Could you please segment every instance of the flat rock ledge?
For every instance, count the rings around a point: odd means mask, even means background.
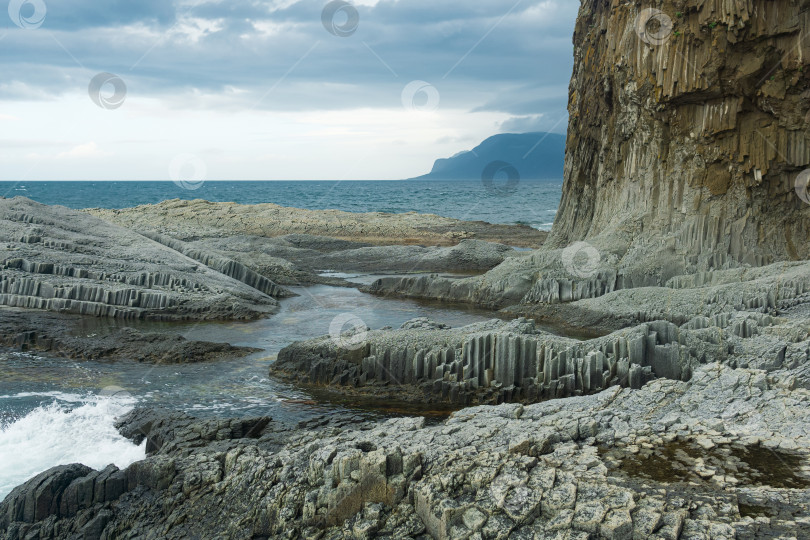
[[[450,279],[436,275],[382,278],[361,289],[375,295],[466,303],[493,309],[503,309],[542,321],[575,329],[588,328],[608,332],[636,324],[658,320],[666,320],[680,325],[698,316],[710,317],[735,311],[754,311],[775,314],[799,304],[810,302],[810,261],[776,263],[761,267],[745,267],[674,276],[662,282],[654,277],[627,279],[618,273],[615,260],[601,262],[599,268],[590,269],[588,278],[577,277],[564,267],[564,250],[535,251],[529,257],[511,258],[485,274],[463,279]]]
[[[234,346],[224,343],[188,340],[179,335],[146,331],[125,327],[89,332],[81,330],[82,317],[77,316],[11,308],[0,308],[0,346],[22,352],[41,352],[53,356],[79,360],[131,361],[161,364],[193,363],[223,360],[241,357],[261,351],[253,348]]]
[[[273,283],[292,285],[319,283],[330,285],[348,285],[345,281],[322,275],[337,272],[381,272],[385,273],[450,272],[466,275],[481,273],[493,268],[510,258],[528,256],[529,252],[516,250],[510,246],[472,239],[463,240],[452,246],[391,245],[377,246],[364,242],[343,240],[307,234],[292,234],[271,238],[252,236],[239,236],[200,238],[187,242],[144,230],[144,235],[217,269],[224,268],[226,275],[230,266],[210,263],[217,258],[239,263],[240,275],[246,269],[256,275],[271,278]]]
[[[17,487],[0,505],[0,531],[9,539],[215,538],[402,539],[615,539],[804,538],[810,536],[810,392],[771,378],[763,371],[714,364],[697,366],[689,382],[658,379],[635,391],[614,386],[597,394],[529,405],[511,404],[463,409],[441,424],[428,426],[421,417],[287,430],[265,419],[229,420],[197,420],[181,414],[137,410],[119,424],[121,431],[136,440],[146,439],[150,456],[121,471],[112,466],[98,472],[79,465],[56,467]]]
[[[85,212],[130,229],[148,231],[158,231],[183,241],[191,241],[201,238],[215,238],[245,236],[272,238],[292,234],[312,235],[377,245],[433,245],[452,246],[467,238],[522,247],[536,248],[546,240],[547,233],[522,225],[500,225],[477,221],[465,221],[429,214],[408,213],[400,214],[378,213],[352,213],[335,210],[309,210],[283,207],[273,204],[243,205],[232,203],[219,203],[200,200],[170,200],[154,205],[145,205],[124,209],[87,209]]]

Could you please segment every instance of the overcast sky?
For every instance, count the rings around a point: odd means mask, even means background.
[[[550,131],[565,133],[567,91],[572,65],[572,36],[578,0],[356,0],[349,5],[318,0],[11,0],[8,14],[0,13],[0,180],[167,180],[176,174],[213,180],[291,179],[399,179],[428,173],[435,158],[451,156],[498,132]]]

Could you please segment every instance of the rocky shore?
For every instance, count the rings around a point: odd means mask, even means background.
[[[619,330],[605,336],[581,341],[538,330],[533,321],[521,318],[508,323],[496,320],[457,329],[445,328],[431,321],[411,321],[398,330],[383,330],[324,337],[291,345],[281,351],[270,371],[273,375],[303,384],[378,397],[408,399],[419,402],[452,403],[461,406],[484,403],[529,402],[585,395],[616,386],[638,389],[655,378],[688,381],[699,365],[718,363],[739,367],[763,369],[773,373],[795,369],[799,385],[810,388],[810,321],[807,316],[810,305],[807,301],[797,313],[779,317],[753,311],[726,312],[709,317],[698,315],[679,326],[662,319]]]
[[[206,224],[206,215],[183,214],[182,220],[160,204],[155,209],[139,208],[148,224],[164,223],[154,212],[179,221],[168,231],[185,230],[179,238],[170,236],[162,229],[130,230],[88,214],[56,206],[47,206],[19,197],[0,201],[0,308],[22,308],[0,311],[0,324],[5,332],[0,341],[6,347],[37,350],[77,359],[133,359],[152,362],[188,362],[242,355],[250,351],[221,344],[185,341],[181,338],[124,328],[111,335],[85,338],[69,335],[74,322],[67,315],[107,318],[125,321],[208,321],[253,320],[274,315],[278,310],[278,300],[295,295],[287,286],[314,284],[351,286],[345,279],[321,276],[326,271],[378,272],[461,271],[468,273],[483,272],[510,258],[520,258],[528,254],[502,244],[462,238],[479,234],[486,237],[513,234],[518,243],[545,239],[545,232],[527,232],[525,227],[470,223],[416,214],[400,216],[359,216],[352,222],[359,227],[379,219],[386,226],[375,228],[373,239],[390,243],[414,241],[407,236],[418,229],[421,239],[439,240],[448,247],[408,245],[373,246],[370,242],[353,241],[307,234],[287,234],[270,238],[241,234],[226,223],[217,228],[221,215]],[[264,216],[249,217],[255,207],[227,205],[227,212],[257,225]],[[291,220],[301,211],[315,221],[317,212],[282,209]],[[62,318],[45,316],[42,312],[58,313]],[[210,204],[194,200],[192,208]],[[323,213],[326,224],[334,212]],[[175,201],[169,208],[184,207]]]
[[[146,331],[124,326],[92,331],[82,331],[82,318],[78,316],[8,308],[0,308],[0,346],[23,352],[39,352],[52,357],[76,360],[132,361],[162,364],[190,363],[214,361],[245,356],[260,350],[246,347],[237,347],[224,343],[188,340],[174,333]]]
[[[0,277],[0,305],[110,318],[150,320],[197,320],[254,319],[276,313],[278,304],[275,297],[282,297],[290,293],[237,263],[216,259],[214,266],[229,270],[228,275],[134,232],[93,217],[61,207],[42,205],[20,197],[0,200],[0,259],[2,266]]]
[[[8,538],[179,538],[198,537],[257,538],[640,538],[802,538],[810,534],[810,391],[795,387],[791,375],[777,377],[761,371],[712,364],[698,367],[688,382],[657,379],[636,390],[614,387],[597,394],[528,405],[510,404],[463,409],[442,424],[430,426],[420,417],[344,424],[303,425],[290,431],[266,418],[205,421],[174,413],[136,410],[118,423],[121,432],[139,442],[147,437],[150,457],[123,470],[94,471],[76,464],[49,470],[14,490],[0,505],[0,528]]]
[[[160,243],[198,260],[202,257],[221,257],[241,264],[279,284],[296,285],[306,283],[347,284],[319,275],[325,271],[376,272],[406,273],[415,272],[450,272],[479,273],[492,269],[508,259],[525,257],[527,253],[512,248],[536,248],[543,244],[548,234],[524,225],[503,225],[455,220],[438,216],[412,213],[400,214],[357,214],[328,210],[320,211],[302,210],[271,205],[245,205],[175,200],[153,205],[118,210],[90,209],[87,213],[136,231]]]
[[[465,239],[474,239],[526,248],[538,248],[543,242],[548,234],[525,225],[498,225],[477,221],[465,221],[433,215],[412,213],[398,214],[375,213],[357,214],[334,210],[306,210],[282,207],[274,204],[242,205],[231,203],[215,203],[202,200],[189,201],[173,200],[158,204],[126,209],[90,209],[85,212],[130,229],[142,231],[158,230],[180,240],[188,241],[201,238],[245,237],[274,238],[287,235],[305,235],[326,237],[353,242],[363,242],[373,245],[417,245],[452,246]]]
[[[438,424],[419,417],[382,421],[321,419],[291,427],[266,418],[202,420],[182,413],[137,409],[117,422],[120,433],[137,443],[147,440],[148,458],[123,469],[64,465],[44,472],[15,489],[0,505],[0,531],[8,538],[256,538],[619,539],[810,538],[810,243],[810,207],[794,190],[794,178],[810,165],[808,41],[801,34],[810,22],[810,4],[788,0],[744,2],[662,0],[652,12],[635,3],[583,0],[577,23],[563,202],[550,237],[516,228],[463,223],[434,216],[301,212],[270,205],[170,201],[157,206],[79,213],[16,199],[0,202],[4,246],[0,304],[111,317],[163,320],[266,317],[299,279],[316,284],[322,270],[479,271],[465,278],[422,275],[379,279],[365,290],[378,295],[465,303],[501,311],[504,318],[455,329],[421,318],[395,329],[357,328],[288,346],[280,354],[270,373],[303,386],[376,398],[452,404],[460,409]],[[528,254],[504,246],[540,247]],[[660,26],[646,28],[652,13]]]

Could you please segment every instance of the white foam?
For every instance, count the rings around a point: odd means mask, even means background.
[[[54,466],[75,463],[80,463],[96,469],[101,469],[112,463],[122,468],[145,457],[145,442],[137,446],[121,436],[113,426],[115,418],[131,410],[136,401],[129,396],[82,396],[71,394],[59,396],[59,401],[38,407],[25,416],[7,425],[0,426],[0,501],[19,484]],[[67,407],[65,403],[83,403],[78,406]]]
[[[73,394],[56,391],[50,391],[48,392],[22,392],[11,395],[0,395],[0,400],[5,399],[17,399],[33,397],[50,398],[60,401],[70,403],[84,403],[88,401],[88,395],[83,395]]]

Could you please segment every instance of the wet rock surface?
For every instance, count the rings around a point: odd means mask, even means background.
[[[102,360],[109,361],[132,360],[140,362],[167,364],[213,361],[242,357],[260,350],[234,346],[224,343],[187,340],[178,334],[142,331],[134,328],[121,327],[100,333],[82,330],[81,317],[12,308],[0,308],[0,345],[19,352],[41,352],[52,356],[68,358],[74,360]]]
[[[780,318],[756,312],[732,312],[708,317],[698,316],[679,326],[666,321],[655,321],[623,329],[601,337],[581,341],[555,335],[537,328],[533,321],[521,318],[508,322],[496,320],[453,329],[422,319],[407,322],[398,330],[383,330],[324,337],[290,345],[281,351],[271,369],[271,374],[307,386],[322,386],[356,394],[460,405],[511,402],[530,403],[549,399],[591,394],[615,385],[636,389],[657,378],[688,381],[697,367],[714,361],[736,367],[753,367],[774,371],[796,369],[796,384],[806,386],[810,381],[806,376],[809,360],[810,326],[806,318]]]
[[[124,470],[91,471],[81,466],[57,467],[18,487],[0,506],[0,530],[9,538],[178,538],[193,537],[270,538],[300,537],[307,538],[798,538],[810,535],[810,393],[762,371],[711,364],[698,367],[689,382],[658,379],[637,390],[612,387],[600,393],[530,405],[510,404],[469,408],[454,413],[446,422],[429,426],[420,418],[301,427],[284,430],[267,419],[201,420],[164,411],[137,410],[121,420],[119,430],[136,440],[152,440],[149,458]]]

